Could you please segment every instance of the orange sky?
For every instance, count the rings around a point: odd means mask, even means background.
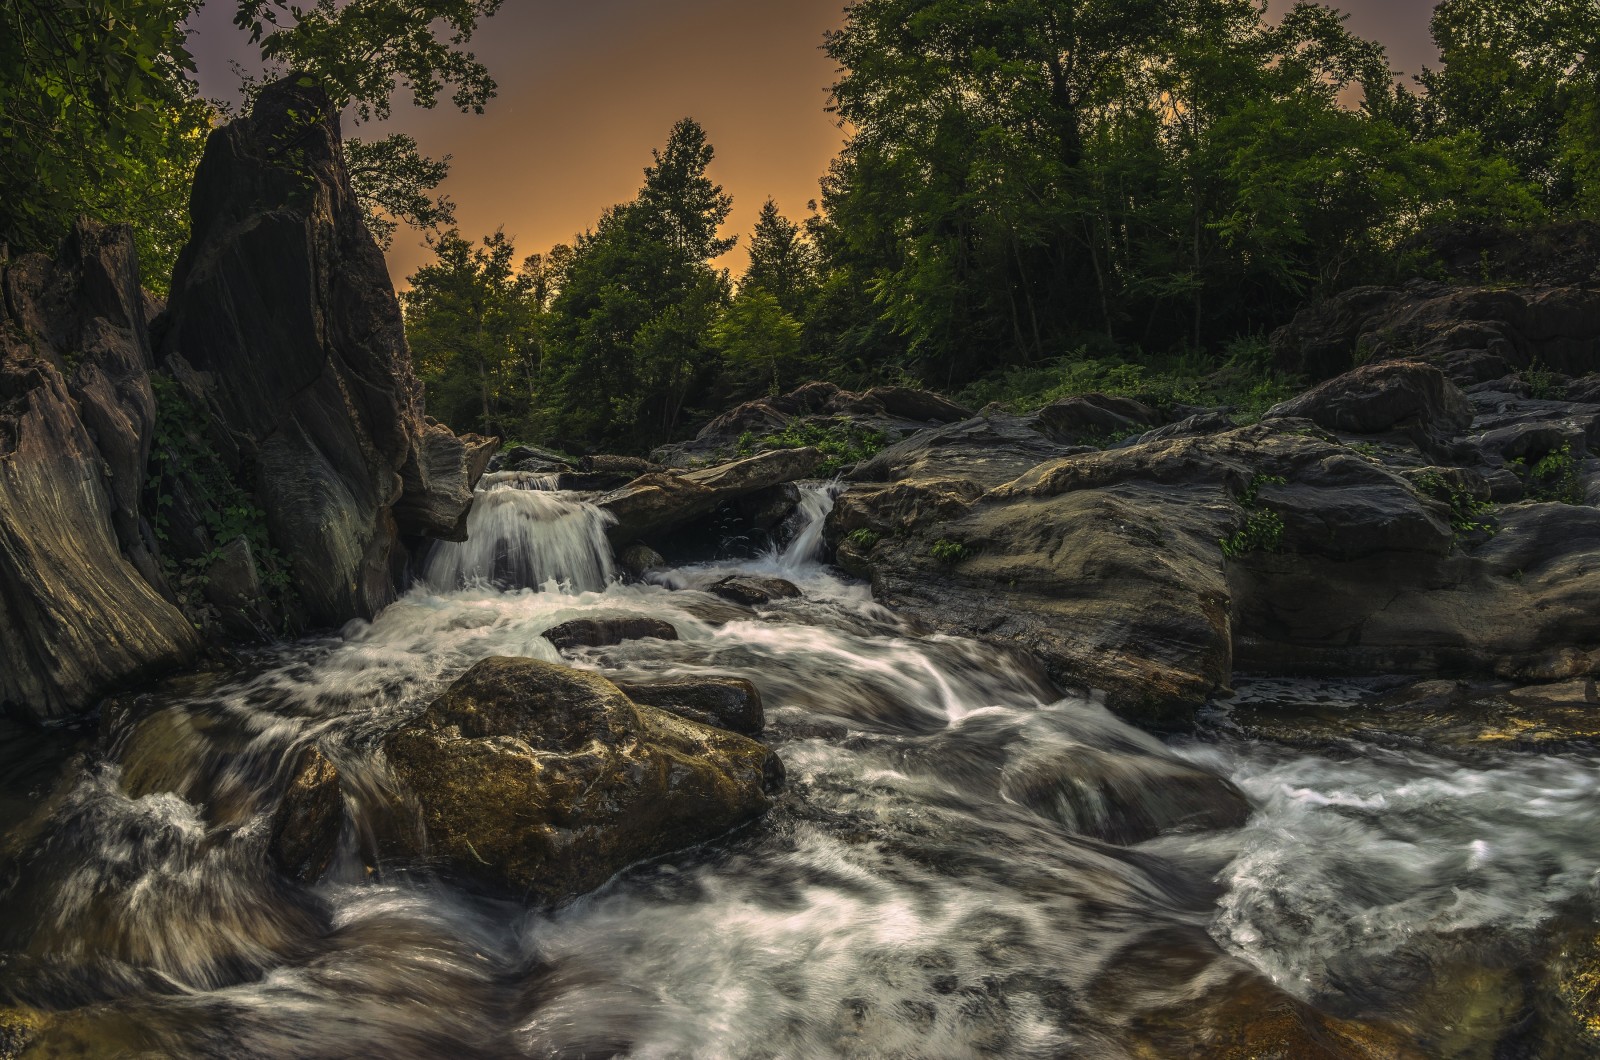
[[[722,261],[738,274],[746,262],[743,244],[764,199],[771,195],[790,218],[800,219],[843,135],[823,108],[836,70],[819,48],[824,32],[842,21],[843,0],[591,0],[582,6],[541,0],[507,0],[500,14],[485,22],[473,47],[500,84],[499,94],[482,116],[461,115],[444,102],[433,112],[397,107],[391,122],[345,131],[375,137],[397,130],[415,135],[426,154],[453,156],[452,175],[442,188],[456,201],[458,226],[470,238],[504,227],[522,255],[545,250],[593,224],[605,207],[634,197],[653,148],[662,144],[674,121],[689,115],[703,124],[717,153],[711,173],[735,199],[728,230],[741,235],[741,244]],[[1388,44],[1393,65],[1411,74],[1433,57],[1426,32],[1431,0],[1345,0],[1352,30]],[[227,60],[251,58],[245,35],[231,25],[232,2],[211,0],[194,21],[192,42],[207,95],[228,96],[236,86]],[[402,228],[388,257],[396,285],[430,256],[414,232]],[[1290,0],[1271,0],[1274,12],[1286,8]]]

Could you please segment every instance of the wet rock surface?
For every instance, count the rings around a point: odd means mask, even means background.
[[[1600,589],[1600,540],[1594,537],[1600,466],[1589,453],[1594,410],[1586,404],[1518,398],[1515,379],[1466,394],[1433,364],[1389,361],[1358,369],[1275,409],[1258,425],[1231,429],[1221,420],[1180,433],[1156,430],[1109,449],[1053,447],[1037,427],[1000,413],[916,435],[863,464],[829,518],[828,537],[842,568],[872,580],[877,598],[928,626],[1031,650],[1063,684],[1104,690],[1112,707],[1149,725],[1187,725],[1195,708],[1227,686],[1233,672],[1352,674],[1444,672],[1531,683],[1585,677],[1600,663],[1600,629],[1592,614]],[[1564,468],[1563,504],[1533,466]],[[1110,402],[1071,405],[1074,418],[1104,412]]]
[[[623,682],[618,685],[632,701],[655,707],[700,723],[751,736],[759,736],[765,726],[765,715],[759,690],[748,679],[729,677],[707,677],[648,682]]]
[[[706,586],[706,591],[723,599],[748,606],[764,605],[780,599],[793,599],[801,596],[801,590],[792,583],[780,578],[744,575],[726,577],[713,582]]]
[[[587,619],[577,619],[554,626],[544,632],[542,636],[559,650],[569,650],[574,648],[606,646],[643,638],[654,638],[664,640],[678,640],[678,632],[671,623],[651,617],[642,615]]]
[[[478,663],[422,715],[384,739],[390,766],[418,804],[430,855],[456,874],[504,891],[554,902],[591,890],[628,864],[711,838],[764,813],[782,773],[773,752],[751,740],[630,701],[615,685],[599,676],[533,660],[499,658]]]

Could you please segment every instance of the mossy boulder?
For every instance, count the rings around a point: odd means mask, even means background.
[[[531,659],[489,658],[476,665],[418,717],[385,738],[384,747],[395,776],[415,800],[431,856],[457,876],[493,890],[558,901],[592,889],[629,864],[702,842],[762,815],[781,779],[782,768],[772,750],[747,738],[631,701],[618,687],[599,675]]]

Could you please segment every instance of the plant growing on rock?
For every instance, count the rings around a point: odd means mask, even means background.
[[[1530,497],[1536,501],[1582,505],[1585,501],[1583,484],[1577,460],[1573,457],[1570,442],[1548,453],[1535,464],[1528,476],[1528,489]]]
[[[855,546],[863,550],[870,550],[881,540],[881,534],[869,528],[862,527],[852,531],[846,535],[846,540]]]
[[[1267,485],[1284,485],[1287,481],[1280,475],[1254,474],[1238,498],[1238,503],[1246,512],[1246,521],[1242,528],[1229,537],[1219,539],[1219,544],[1225,557],[1235,559],[1257,552],[1272,552],[1280,550],[1285,527],[1281,515],[1272,509],[1261,506],[1259,496],[1260,489]]]
[[[247,542],[261,587],[279,611],[286,611],[292,592],[287,560],[272,546],[262,511],[229,471],[209,441],[204,415],[190,403],[174,379],[155,372],[150,377],[158,408],[146,487],[152,512],[151,525],[161,548],[162,565],[186,615],[203,618],[211,612],[203,598],[213,565],[223,557],[225,547],[241,537]],[[204,523],[208,548],[202,553],[181,558],[176,556],[171,513],[181,484]]]
[[[971,553],[967,546],[960,542],[946,538],[941,538],[933,543],[929,548],[928,555],[942,564],[949,566],[953,566],[968,557]]]
[[[834,475],[846,467],[874,456],[889,443],[884,432],[841,418],[829,421],[792,421],[781,431],[770,434],[747,446],[746,441],[749,431],[739,439],[739,452],[743,454],[759,450],[790,449],[813,447],[822,452],[825,459],[818,471],[823,475]]]
[[[1450,511],[1450,522],[1456,545],[1478,533],[1492,536],[1499,530],[1493,518],[1496,507],[1492,502],[1474,497],[1470,491],[1451,481],[1437,471],[1426,471],[1416,477],[1415,484],[1418,492],[1448,504]]]
[[[1559,375],[1536,358],[1529,367],[1521,371],[1520,375],[1523,382],[1528,386],[1531,397],[1537,400],[1559,400],[1564,397],[1565,387]]]

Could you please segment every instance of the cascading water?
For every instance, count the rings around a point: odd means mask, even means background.
[[[13,880],[0,902],[0,999],[61,1011],[41,1033],[46,1055],[525,1057],[1118,1057],[1186,1054],[1151,1028],[1204,1034],[1218,995],[1251,1005],[1253,968],[1305,1001],[1405,1029],[1438,1055],[1491,1055],[1432,990],[1464,946],[1527,937],[1565,902],[1593,891],[1600,848],[1600,760],[1586,752],[1525,759],[1508,750],[1453,757],[1355,743],[1314,753],[1249,742],[1219,723],[1204,741],[1162,744],[1085,701],[1061,698],[1025,662],[971,640],[917,635],[811,555],[833,493],[807,486],[790,547],[760,560],[673,572],[670,586],[613,581],[599,514],[571,496],[490,479],[473,514],[475,541],[431,556],[427,580],[372,622],[256,658],[248,673],[178,686],[156,704],[107,717],[108,752],[71,765],[57,794],[6,838]],[[527,910],[361,856],[384,831],[387,777],[374,740],[487,655],[559,656],[540,633],[567,619],[619,611],[670,621],[680,636],[582,650],[565,660],[623,681],[726,673],[754,681],[768,704],[768,739],[787,762],[789,786],[766,820],[726,840],[627,871],[593,894],[558,909]],[[346,795],[345,847],[331,872],[311,889],[291,887],[265,860],[273,809],[297,753],[314,740],[337,763]],[[729,572],[782,574],[805,594],[738,614],[695,587]]]
[[[551,582],[575,590],[601,590],[616,577],[610,548],[603,532],[612,518],[591,504],[554,491],[558,476],[516,472],[485,474],[479,485],[467,523],[467,541],[436,543],[423,563],[423,577],[431,587],[447,591],[480,581],[503,589],[538,588]]]

